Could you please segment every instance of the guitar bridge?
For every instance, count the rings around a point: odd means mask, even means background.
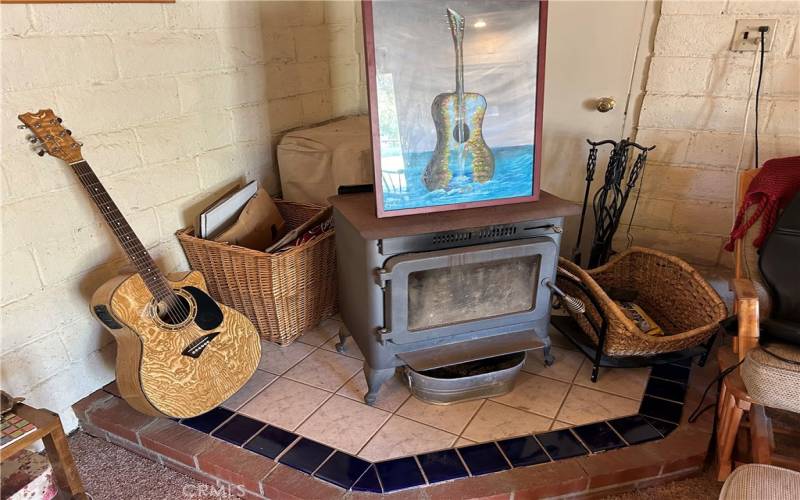
[[[207,346],[209,345],[214,338],[220,334],[220,332],[213,332],[200,337],[191,343],[182,351],[182,355],[197,359],[199,357]]]

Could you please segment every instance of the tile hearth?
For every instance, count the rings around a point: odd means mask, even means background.
[[[473,497],[475,487],[498,492],[525,491],[570,492],[606,489],[636,481],[662,481],[699,470],[711,426],[708,417],[695,424],[685,424],[684,403],[694,405],[699,397],[698,387],[711,377],[715,367],[691,369],[689,361],[646,369],[602,370],[598,384],[589,382],[590,363],[554,330],[556,364],[546,369],[538,352],[530,355],[515,389],[505,396],[444,406],[426,404],[412,397],[398,376],[384,386],[374,408],[361,402],[366,389],[359,351],[351,341],[345,354],[336,353],[334,346],[340,321],[331,318],[283,349],[264,342],[260,368],[244,388],[212,412],[180,422],[141,416],[119,399],[113,384],[75,405],[85,430],[206,482],[243,484],[250,496],[261,498],[284,494],[326,498],[361,492],[387,493],[421,485],[449,492],[445,497]],[[542,483],[532,478],[554,475]]]
[[[366,385],[362,369],[363,357],[350,337],[344,353],[336,352],[337,333],[341,323],[336,319],[329,319],[283,348],[267,342],[262,343],[262,360],[257,373],[245,387],[223,404],[224,408],[373,462],[471,444],[487,442],[636,414],[649,379],[650,369],[605,369],[595,385],[589,379],[591,364],[564,338],[553,330],[555,365],[544,367],[540,350],[530,354],[512,392],[499,397],[464,402],[447,406],[427,404],[411,396],[399,374],[385,384],[374,408],[363,403]]]

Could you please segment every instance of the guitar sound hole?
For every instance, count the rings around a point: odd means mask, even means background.
[[[177,325],[186,321],[189,316],[191,309],[189,301],[180,294],[175,294],[178,300],[174,303],[163,302],[158,305],[158,313],[159,319],[168,325]]]
[[[459,143],[464,143],[469,139],[470,131],[468,126],[465,122],[461,121],[454,127],[453,136],[455,140]]]

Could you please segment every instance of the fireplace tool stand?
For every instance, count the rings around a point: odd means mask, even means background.
[[[592,204],[595,220],[595,229],[589,259],[588,268],[594,268],[606,262],[612,253],[612,239],[617,230],[630,194],[643,172],[646,162],[648,152],[654,150],[655,146],[645,147],[626,139],[620,141],[606,140],[595,142],[587,139],[587,143],[591,146],[587,162],[586,184],[576,245],[572,261],[581,266],[581,257],[580,246],[584,225],[590,189],[595,175],[598,149],[599,146],[609,144],[613,146],[611,150],[603,184],[593,197]],[[629,170],[628,166],[630,154],[634,148],[639,151]]]

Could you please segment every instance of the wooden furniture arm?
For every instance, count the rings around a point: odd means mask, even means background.
[[[755,287],[754,283],[752,280],[744,278],[731,279],[731,287],[734,292],[736,300],[758,300],[758,296]]]
[[[739,278],[732,280],[731,285],[735,295],[735,308],[738,318],[738,336],[734,344],[734,349],[740,360],[744,359],[748,351],[752,349],[758,345],[759,331],[759,304],[758,295],[752,280]]]

